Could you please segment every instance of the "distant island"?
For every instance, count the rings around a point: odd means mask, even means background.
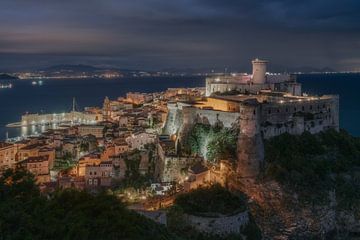
[[[18,79],[18,77],[8,74],[4,73],[0,73],[0,81],[3,80],[14,80]]]

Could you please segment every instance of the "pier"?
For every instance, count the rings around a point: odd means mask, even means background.
[[[76,101],[73,97],[72,109],[70,112],[46,114],[42,114],[34,113],[33,114],[27,113],[21,117],[21,122],[16,122],[7,124],[6,127],[19,127],[38,126],[55,125],[68,124],[72,125],[83,124],[95,124],[98,120],[98,115],[84,112],[80,112],[76,110]]]
[[[29,126],[50,125],[73,124],[94,124],[97,122],[97,118],[95,114],[91,114],[80,112],[74,111],[70,111],[72,112],[64,113],[42,114],[27,114],[23,115],[20,122],[10,123],[5,126],[8,127],[24,127]]]

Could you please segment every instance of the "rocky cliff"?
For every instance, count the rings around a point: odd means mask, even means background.
[[[260,181],[247,182],[246,186],[234,178],[228,182],[231,189],[241,191],[247,194],[250,200],[250,210],[262,232],[264,239],[355,239],[360,236],[360,216],[356,214],[356,211],[342,210],[338,208],[338,203],[334,192],[330,192],[326,200],[316,203],[305,203],[299,200],[298,194],[291,190],[285,188],[275,181]]]

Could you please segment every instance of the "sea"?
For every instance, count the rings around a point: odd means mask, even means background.
[[[162,91],[172,87],[198,87],[205,86],[205,77],[195,76],[197,77],[155,77],[133,78],[105,79],[94,78],[84,79],[42,79],[42,84],[33,85],[31,80],[14,80],[12,88],[0,89],[0,140],[40,132],[45,129],[37,128],[7,128],[5,124],[21,121],[21,115],[27,112],[34,113],[59,113],[71,111],[73,98],[75,98],[77,109],[81,111],[84,107],[93,106],[97,106],[101,107],[104,99],[107,95],[111,100],[123,96],[128,92],[151,92]],[[356,136],[360,136],[360,74],[302,74],[297,76],[297,80],[303,84],[303,91],[307,93],[320,95],[325,94],[336,94],[340,95],[340,126]]]

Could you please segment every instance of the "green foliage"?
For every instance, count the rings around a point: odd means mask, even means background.
[[[330,130],[313,135],[307,132],[299,136],[284,134],[273,138],[265,142],[265,158],[267,165],[265,172],[265,177],[273,178],[299,192],[309,200],[319,200],[319,198],[327,196],[329,191],[334,190],[341,202],[344,202],[343,206],[350,207],[349,203],[355,203],[354,199],[351,199],[350,192],[359,193],[360,190],[359,185],[354,184],[353,178],[350,173],[355,168],[360,166],[360,142],[359,138],[353,137],[344,131]],[[348,174],[348,181],[344,180],[343,174]]]
[[[65,152],[63,155],[62,159],[66,161],[72,161],[73,159],[73,157],[71,153],[69,152]]]
[[[89,142],[82,142],[80,145],[80,151],[83,152],[88,152],[90,147],[90,146]]]
[[[144,175],[146,176],[140,174],[139,169],[140,164],[141,160],[141,155],[139,150],[136,149],[123,155],[126,166],[125,178],[121,180],[118,182],[114,182],[114,189],[122,190],[127,188],[142,189],[146,188],[150,183],[151,177],[149,174]],[[150,145],[146,146],[150,149],[154,148]]]
[[[260,240],[262,239],[262,235],[261,231],[255,222],[252,216],[250,214],[249,218],[249,222],[246,226],[242,231],[242,235],[243,233],[245,235],[247,240]]]
[[[238,130],[217,127],[213,127],[209,125],[201,124],[195,124],[189,135],[187,139],[187,149],[189,149],[191,154],[197,154],[203,157],[209,161],[216,162],[222,159],[231,159],[235,158],[236,154],[236,146]]]
[[[127,177],[117,182],[114,182],[113,187],[114,190],[119,190],[121,191],[128,188],[133,188],[137,190],[140,189],[145,189],[150,185],[152,177],[148,175],[139,175],[136,177]]]
[[[147,144],[143,147],[148,151],[149,161],[149,166],[148,173],[151,175],[153,175],[155,171],[156,162],[157,154],[156,149],[156,145],[153,143],[148,143],[150,144]]]
[[[125,178],[135,178],[139,176],[140,175],[139,171],[139,167],[141,160],[141,158],[140,151],[136,149],[135,150],[124,155],[124,159],[126,166]]]
[[[32,175],[22,170],[7,170],[0,179],[0,239],[115,239],[178,239],[174,235],[168,232],[166,228],[155,223],[127,209],[118,199],[113,196],[103,194],[93,195],[83,192],[72,190],[57,192],[48,197],[41,195],[38,188],[35,184]]]
[[[53,170],[62,170],[70,168],[76,164],[74,158],[71,153],[66,151],[60,159],[55,159],[54,164]]]
[[[175,205],[180,206],[184,212],[192,214],[220,213],[221,214],[234,214],[232,213],[246,210],[245,199],[245,195],[240,194],[239,196],[235,195],[220,185],[218,184],[209,187],[199,188],[193,191],[178,196],[175,201]]]

